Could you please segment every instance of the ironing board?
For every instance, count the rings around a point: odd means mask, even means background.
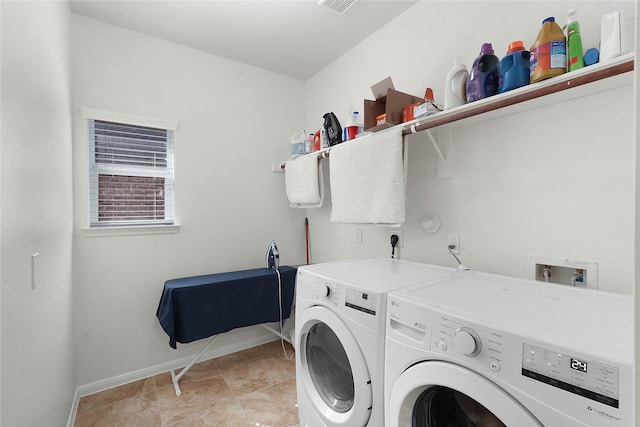
[[[169,345],[175,349],[178,343],[183,344],[214,336],[211,342],[178,374],[171,370],[172,379],[177,396],[181,395],[178,381],[209,349],[221,334],[237,328],[260,324],[271,332],[289,341],[289,339],[264,323],[283,321],[290,317],[295,289],[296,268],[282,265],[279,269],[281,286],[279,286],[278,273],[273,270],[261,268],[174,279],[165,282],[156,315],[163,329],[169,336]]]

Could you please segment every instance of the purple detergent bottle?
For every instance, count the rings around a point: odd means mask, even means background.
[[[499,87],[499,59],[494,53],[491,43],[483,43],[480,54],[474,62],[467,80],[466,93],[467,102],[473,102],[497,94]]]

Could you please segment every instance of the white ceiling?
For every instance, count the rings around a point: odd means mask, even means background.
[[[317,5],[317,0],[237,0],[233,1],[213,0],[201,1],[181,0],[70,0],[72,11],[95,19],[223,57],[269,70],[303,80],[308,79],[417,2],[417,0],[359,0],[341,15]]]

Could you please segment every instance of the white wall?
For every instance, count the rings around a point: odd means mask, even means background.
[[[462,261],[473,269],[530,278],[530,256],[542,256],[598,263],[598,288],[630,294],[633,288],[634,254],[634,109],[632,85],[615,90],[479,123],[464,122],[452,127],[453,178],[436,179],[436,154],[424,133],[408,137],[408,193],[406,222],[403,227],[404,243],[399,255],[405,259],[455,267],[455,260],[446,252],[446,234],[460,233]],[[578,9],[585,48],[597,46],[599,35],[599,18],[610,2],[441,2],[425,1],[419,3],[315,76],[306,83],[306,117],[308,130],[319,126],[323,112],[333,111],[346,121],[350,111],[363,109],[363,98],[372,99],[369,86],[387,76],[393,77],[396,89],[421,96],[427,86],[433,87],[437,101],[442,102],[445,76],[455,56],[464,56],[469,68],[484,42],[491,42],[498,56],[503,57],[510,41],[521,39],[529,47],[536,38],[542,19],[554,15],[562,26],[569,8]],[[363,244],[355,243],[354,226],[329,223],[330,202],[324,208],[308,210],[313,261],[318,262],[349,257],[390,255],[389,230],[378,226],[363,226]],[[437,213],[442,221],[442,229],[435,235],[426,234],[420,226],[423,215],[429,212]]]
[[[77,15],[72,15],[72,87],[75,191],[74,270],[78,385],[84,386],[120,375],[161,367],[198,352],[206,343],[200,342],[180,346],[173,351],[155,316],[164,281],[172,278],[259,267],[263,266],[267,245],[273,238],[279,244],[283,264],[296,265],[304,262],[304,210],[289,210],[284,191],[284,174],[271,172],[271,162],[284,160],[288,140],[304,122],[304,86],[303,82],[112,26]],[[175,135],[176,217],[182,228],[177,234],[89,237],[83,230],[88,223],[86,126],[78,109],[83,106],[179,121],[179,128]],[[234,331],[221,338],[214,348],[218,349],[272,338],[259,326]]]
[[[68,2],[1,2],[2,54],[2,107],[1,217],[2,347],[1,385],[2,389],[2,416],[0,423],[5,426],[57,426],[66,425],[76,386],[74,366],[72,311],[72,185],[69,59],[69,9]],[[31,256],[39,252],[36,271],[37,289],[31,289]]]

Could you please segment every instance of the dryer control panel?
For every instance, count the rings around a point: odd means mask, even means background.
[[[378,304],[378,294],[365,292],[360,290],[351,288],[347,288],[346,291],[345,302],[345,306],[375,316]]]

